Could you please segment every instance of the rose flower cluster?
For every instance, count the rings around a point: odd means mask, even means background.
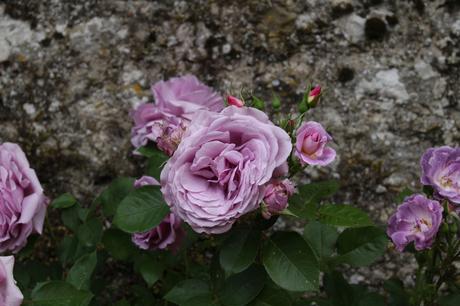
[[[132,241],[142,249],[176,249],[184,233],[180,225],[182,219],[197,233],[218,234],[227,232],[240,217],[259,209],[265,219],[281,213],[288,207],[288,199],[296,190],[289,178],[289,164],[295,163],[300,170],[307,165],[325,166],[334,160],[336,153],[328,144],[333,139],[318,122],[302,122],[302,115],[295,123],[299,127],[288,131],[276,125],[261,110],[248,106],[245,99],[229,96],[225,100],[211,88],[203,84],[194,76],[188,75],[156,83],[152,87],[155,102],[139,104],[131,114],[134,124],[131,141],[136,151],[145,146],[155,146],[170,157],[161,173],[160,183],[163,196],[171,211],[159,225],[147,232],[133,234]],[[307,96],[306,101],[311,108],[316,105],[321,93],[321,87],[315,87]],[[159,184],[154,179],[143,177],[136,184]]]
[[[429,199],[425,195],[419,194],[415,194],[407,197],[388,221],[387,233],[399,251],[403,251],[408,244],[413,242],[416,250],[423,250],[431,247],[443,221],[443,212],[447,213],[446,210],[458,211],[458,206],[460,203],[460,148],[455,148],[445,146],[441,147],[428,149],[423,155],[420,162],[422,171],[421,179],[421,183],[430,188],[433,192],[433,199]]]

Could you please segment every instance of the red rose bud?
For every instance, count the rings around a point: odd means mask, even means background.
[[[244,106],[245,105],[244,101],[241,100],[233,96],[228,95],[227,100],[228,105],[232,105],[240,108]]]
[[[310,92],[308,98],[308,104],[313,105],[315,106],[319,99],[321,94],[321,87],[319,86],[315,86]]]

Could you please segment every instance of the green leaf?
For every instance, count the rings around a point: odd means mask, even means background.
[[[122,231],[117,229],[112,228],[105,231],[103,235],[102,242],[110,255],[114,258],[118,260],[127,260],[131,258],[136,251],[136,248],[132,242],[130,235]]]
[[[263,251],[263,263],[267,272],[273,281],[282,288],[292,291],[304,291],[317,290],[319,286],[319,265],[313,251],[306,241],[298,234],[293,232],[280,232],[273,235],[267,243]]]
[[[58,248],[58,254],[60,262],[65,265],[73,262],[87,252],[87,248],[84,247],[79,241],[77,237],[72,235],[73,236],[64,236]]]
[[[153,256],[145,254],[143,254],[135,259],[135,267],[137,271],[141,274],[143,278],[150,287],[157,282],[161,277],[165,268],[164,263],[159,260]]]
[[[266,274],[264,270],[261,266],[254,265],[240,273],[235,274],[226,279],[222,290],[219,294],[219,299],[222,304],[226,306],[233,306],[246,305],[256,297],[260,293],[264,286],[266,278]]]
[[[169,208],[163,199],[159,186],[144,186],[134,190],[120,203],[114,218],[114,223],[122,230],[129,233],[144,232],[158,225],[169,212]]]
[[[372,221],[370,219],[366,213],[358,208],[347,205],[341,205],[327,204],[320,207],[318,211],[318,217],[320,222],[331,225],[335,226],[346,227],[363,227],[373,225]]]
[[[39,283],[35,288],[32,293],[32,300],[34,306],[88,306],[93,296],[90,292],[86,291],[79,290],[74,287],[70,284],[62,281],[50,281],[43,283]]]
[[[383,230],[377,227],[369,226],[371,227],[355,228],[350,228],[343,231],[339,236],[337,243],[338,256],[332,260],[335,263],[346,263],[356,267],[369,265],[381,257],[384,253],[388,242],[385,234]]]
[[[291,298],[288,293],[284,290],[279,289],[275,288],[271,288],[265,287],[262,291],[250,305],[253,306],[291,306],[292,302]]]
[[[146,171],[147,175],[151,176],[159,180],[162,169],[164,165],[169,158],[167,155],[162,152],[158,150],[156,150],[150,155],[147,163],[147,167]]]
[[[406,187],[400,192],[396,198],[396,203],[400,204],[401,203],[403,202],[405,198],[413,194],[414,192],[410,189]]]
[[[164,298],[166,300],[172,303],[178,304],[180,306],[195,306],[212,305],[211,295],[208,284],[201,280],[197,279],[190,279],[181,282],[168,292]],[[202,303],[204,302],[211,302],[209,303]]]
[[[107,217],[110,217],[114,215],[120,202],[134,189],[134,179],[127,177],[119,177],[112,181],[110,185],[97,197],[93,205],[93,207],[96,205],[102,205],[104,215]]]
[[[311,221],[305,226],[303,236],[304,238],[309,244],[311,246],[317,257],[321,261],[332,255],[335,249],[335,245],[337,238],[339,235],[336,228],[316,221]]]
[[[86,222],[81,225],[78,229],[77,236],[79,240],[85,247],[92,248],[96,246],[100,241],[102,237],[102,223],[96,218],[92,218]]]
[[[66,227],[74,232],[76,232],[80,223],[80,218],[79,220],[78,212],[79,208],[77,204],[73,206],[68,208],[63,209],[61,212],[61,219],[63,223]]]
[[[265,102],[257,97],[256,96],[252,96],[252,107],[254,107],[255,108],[263,111],[265,108]]]
[[[325,275],[323,280],[324,284],[325,291],[328,297],[332,302],[333,306],[347,306],[354,305],[354,300],[351,287],[346,281],[343,277],[341,273],[335,271]]]
[[[66,281],[71,284],[76,288],[80,290],[81,289],[89,290],[91,278],[91,276],[96,266],[97,262],[97,256],[96,252],[94,252],[84,256],[77,260],[68,273]]]
[[[256,257],[258,250],[260,238],[260,232],[253,230],[250,227],[245,229],[237,229],[233,230],[228,238],[224,242],[221,248],[220,255],[220,263],[224,270],[229,274],[242,272],[252,264]]]
[[[326,181],[313,183],[305,185],[298,187],[298,193],[291,197],[289,201],[289,210],[296,215],[300,217],[309,219],[313,219],[317,210],[317,207],[321,200],[331,196],[336,193],[339,188],[339,182],[332,180],[330,181]]]
[[[76,198],[72,195],[68,193],[66,193],[61,195],[57,198],[51,203],[51,207],[58,209],[64,208],[68,208],[76,204],[77,202]]]
[[[388,292],[388,305],[397,306],[409,306],[410,304],[410,297],[408,293],[404,288],[404,285],[402,281],[398,279],[394,278],[386,281],[385,280],[384,287],[385,291]],[[440,304],[443,306],[447,306],[448,305],[444,305]]]
[[[147,145],[139,148],[138,147],[137,152],[148,158],[153,157],[159,154],[164,154],[157,148],[156,148],[154,144],[151,143]]]

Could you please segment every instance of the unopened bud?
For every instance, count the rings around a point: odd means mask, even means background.
[[[228,95],[227,100],[228,105],[232,105],[240,108],[244,106],[245,105],[244,101],[241,100],[233,96]]]
[[[315,86],[310,92],[307,100],[309,105],[316,106],[317,103],[320,97],[321,93],[321,87],[319,86]]]

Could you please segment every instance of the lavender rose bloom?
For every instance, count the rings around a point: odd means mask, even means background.
[[[416,194],[406,198],[402,204],[398,208],[395,214],[391,216],[388,222],[387,233],[392,240],[398,250],[402,252],[408,243],[414,242],[416,250],[422,250],[431,247],[442,221],[442,215],[443,209],[438,201],[431,200],[420,194]]]
[[[131,133],[131,141],[134,147],[138,148],[144,146],[150,141],[156,142],[158,147],[168,155],[172,155],[177,147],[188,124],[192,116],[197,110],[204,109],[214,111],[221,111],[224,106],[223,99],[209,87],[203,84],[194,76],[189,75],[178,78],[173,78],[168,81],[161,81],[153,85],[152,89],[155,99],[155,103],[147,103],[141,104],[130,114],[135,123]]]
[[[265,185],[272,177],[274,170],[285,162],[292,149],[290,138],[286,132],[273,124],[263,112],[253,108],[229,106],[219,113],[200,111],[193,119],[175,153],[165,166],[161,174],[162,191],[165,199],[172,211],[199,233],[222,233],[228,231],[236,220],[243,215],[257,209],[264,196]]]
[[[177,251],[185,235],[185,231],[181,228],[181,221],[177,216],[170,212],[159,225],[146,232],[140,233],[136,233],[132,235],[132,240],[139,248],[147,250],[148,249],[154,250],[155,249],[169,249],[173,251]],[[155,178],[148,176],[144,176],[134,182],[134,187],[137,188],[148,185],[158,186],[159,182]]]
[[[333,161],[336,156],[335,150],[329,147],[326,147],[327,143],[333,139],[318,122],[310,121],[308,122],[304,122],[299,128],[296,133],[295,155],[299,158],[302,164],[317,165],[325,166]]]
[[[140,248],[145,250],[164,249],[169,249],[174,252],[178,250],[183,239],[185,235],[185,231],[181,228],[181,220],[174,214],[170,212],[163,220],[159,225],[148,231],[143,233],[135,233],[132,237],[132,241]]]
[[[0,305],[9,306],[20,306],[23,300],[23,296],[21,292],[17,286],[13,276],[14,256],[0,256]]]
[[[445,198],[456,204],[460,204],[460,148],[453,148],[446,146],[436,148],[429,148],[424,154],[421,159],[422,174],[421,181],[422,184],[432,186],[439,197]]]
[[[264,201],[265,204],[263,208],[262,215],[267,219],[271,217],[273,213],[274,214],[278,213],[287,208],[288,204],[288,200],[291,195],[295,192],[295,188],[293,183],[289,179],[279,180],[275,179],[270,182],[267,186],[265,190]]]
[[[15,253],[25,246],[29,235],[33,233],[41,234],[43,226],[48,200],[45,196],[42,188],[34,170],[30,168],[28,161],[23,151],[17,144],[9,143],[0,144],[0,216],[1,220],[0,229],[0,254],[9,251]]]
[[[158,82],[152,86],[152,91],[157,105],[161,111],[174,116],[190,120],[196,111],[204,109],[207,110],[217,112],[221,111],[224,107],[224,100],[213,89],[203,84],[194,75],[185,75],[187,76],[173,78],[167,81],[162,81]]]
[[[178,127],[181,123],[181,119],[167,114],[163,112],[153,103],[145,103],[139,105],[131,114],[132,119],[134,120],[134,125],[132,132],[131,143],[137,148],[144,146],[150,141],[156,142],[164,133],[165,128]]]

